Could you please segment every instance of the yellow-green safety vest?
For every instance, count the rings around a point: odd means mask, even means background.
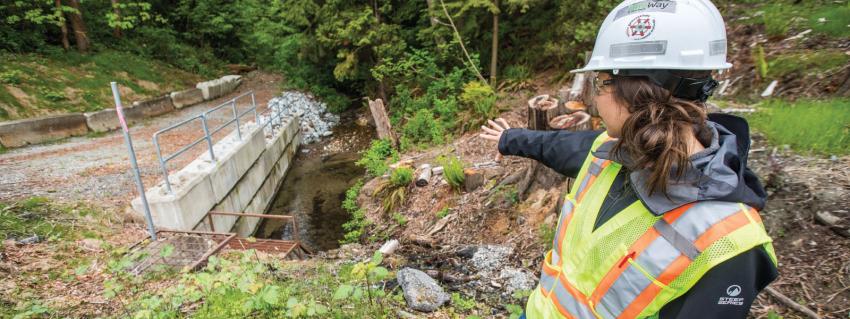
[[[621,167],[619,163],[594,157],[591,151],[576,178],[577,185],[565,197],[551,250],[546,253],[538,286],[530,295],[526,308],[528,319],[571,318],[655,318],[664,305],[687,292],[705,274],[713,267],[735,256],[761,245],[776,263],[771,239],[766,232],[757,211],[741,203],[714,201],[704,201],[688,204],[659,216],[652,214],[640,201],[636,201],[594,230],[599,209]],[[593,142],[592,151],[610,139],[605,132]]]

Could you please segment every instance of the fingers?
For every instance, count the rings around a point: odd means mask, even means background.
[[[493,135],[497,135],[501,134],[501,132],[490,128],[486,126],[481,126],[481,129],[485,132]]]
[[[501,118],[497,118],[496,121],[502,124],[504,129],[510,129],[510,127],[508,123],[505,119]]]
[[[490,126],[491,127],[501,132],[501,131],[505,130],[504,129],[501,125],[497,123],[492,120],[489,120],[487,121]]]
[[[493,135],[485,133],[482,133],[478,135],[481,138],[498,142],[500,139],[500,135]]]

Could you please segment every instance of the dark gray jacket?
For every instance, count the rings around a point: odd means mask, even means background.
[[[679,206],[696,201],[711,200],[741,202],[760,210],[764,207],[766,194],[756,176],[746,165],[750,143],[748,123],[741,118],[723,114],[711,114],[708,121],[713,133],[712,143],[705,150],[691,157],[692,166],[687,169],[683,179],[669,185],[667,194],[656,193],[651,195],[645,186],[648,172],[622,169],[612,185],[601,207],[596,223],[596,228],[639,199],[653,214],[661,215]],[[758,247],[733,258],[713,268],[687,293],[663,307],[660,318],[746,318],[750,306],[758,293],[778,276],[776,268],[763,248]],[[516,155],[534,159],[551,168],[569,177],[576,177],[596,138],[603,131],[534,131],[523,129],[508,129],[499,142],[499,151],[504,155]],[[735,284],[742,288],[741,296],[745,298],[744,306],[718,304],[719,299],[726,296],[726,289]],[[603,144],[593,155],[625,164],[629,162],[628,156],[611,153],[613,142]]]

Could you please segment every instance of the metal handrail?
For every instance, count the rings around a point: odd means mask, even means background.
[[[191,117],[165,128],[161,129],[153,134],[153,143],[155,147],[160,166],[161,172],[165,181],[166,188],[169,194],[173,194],[173,190],[168,175],[167,162],[184,153],[201,142],[206,141],[210,157],[213,161],[217,161],[214,150],[214,145],[212,136],[235,122],[237,137],[242,140],[241,126],[240,119],[253,111],[254,115],[255,123],[260,123],[260,116],[257,110],[256,99],[253,91],[249,91],[233,98],[217,106],[205,111],[198,115]],[[162,134],[193,122],[200,119],[202,126],[204,136],[184,146],[177,151],[164,157],[160,146],[159,139]],[[231,112],[229,120],[214,129],[210,130],[208,123],[209,115],[214,112],[221,110],[226,106],[230,106]],[[277,119],[278,125],[282,124],[282,111],[278,109],[277,112],[272,110],[267,121],[260,126],[261,130]],[[250,95],[251,99],[251,107],[240,113],[237,108],[236,100]]]

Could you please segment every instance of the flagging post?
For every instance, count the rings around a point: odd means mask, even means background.
[[[157,239],[152,217],[146,196],[143,182],[140,176],[140,171],[138,167],[136,156],[129,131],[123,112],[119,91],[116,82],[111,82],[111,87],[113,94],[117,115],[121,125],[128,150],[132,168],[140,197],[143,206],[149,233],[153,241]]]

